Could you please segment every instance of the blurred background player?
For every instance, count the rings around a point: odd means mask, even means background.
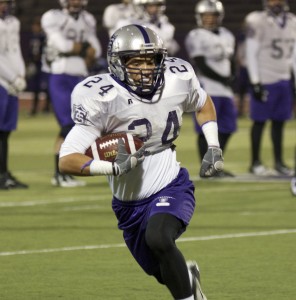
[[[185,46],[191,60],[192,60],[201,83],[203,87],[211,97],[214,103],[216,109],[219,135],[220,146],[224,153],[230,137],[236,130],[237,112],[234,101],[234,97],[232,89],[232,82],[234,67],[233,59],[235,47],[235,39],[232,33],[224,27],[221,26],[224,15],[224,7],[220,1],[212,0],[203,0],[197,3],[195,10],[195,15],[198,27],[190,31],[185,39]],[[200,159],[201,161],[207,150],[207,143],[204,135],[200,127],[194,119],[196,132],[198,133],[197,143]],[[219,176],[234,176],[230,172],[224,171],[219,174]]]
[[[50,112],[50,100],[48,92],[48,73],[44,72],[42,67],[43,63],[43,58],[45,42],[45,35],[41,27],[40,18],[38,15],[33,21],[31,27],[31,32],[29,40],[29,51],[28,60],[26,66],[26,73],[27,81],[28,85],[27,90],[33,92],[33,99],[31,109],[29,113],[33,117],[38,111],[40,102],[41,94],[42,92],[44,97],[45,103],[42,112],[46,113]]]
[[[132,0],[132,2],[135,13],[131,14],[130,18],[126,19],[122,19],[117,22],[115,28],[116,29],[129,24],[137,24],[141,25],[146,26],[156,32],[160,37],[163,41],[167,49],[170,56],[174,56],[179,50],[179,45],[174,38],[175,32],[175,26],[170,22],[168,18],[165,14],[166,6],[166,0]]]
[[[250,116],[253,122],[251,130],[251,161],[250,172],[256,175],[271,175],[275,174],[288,175],[292,175],[292,170],[284,164],[283,155],[283,135],[285,122],[291,118],[293,101],[291,75],[292,54],[294,45],[296,38],[296,22],[295,15],[289,12],[289,8],[286,0],[263,0],[264,10],[252,12],[246,16],[247,33],[246,46],[246,64],[248,71],[251,85],[250,104]],[[267,168],[262,163],[260,155],[260,150],[264,126],[268,120],[271,120],[271,139],[273,148],[274,164],[275,171]]]
[[[235,61],[235,70],[234,89],[235,97],[237,102],[238,114],[239,118],[248,115],[249,111],[249,88],[250,84],[249,80],[248,73],[246,66],[246,53],[245,49],[246,33],[245,25],[243,22],[241,29],[236,37]]]
[[[116,29],[116,23],[120,20],[122,20],[131,19],[135,12],[134,8],[132,4],[132,0],[122,0],[122,2],[121,3],[108,5],[105,9],[102,17],[103,27],[107,29],[109,36],[110,38],[112,34]]]
[[[10,133],[17,128],[18,112],[18,94],[25,89],[26,85],[25,76],[25,64],[22,55],[20,45],[20,23],[18,19],[11,14],[15,3],[11,0],[0,0],[0,73],[0,190],[24,188],[29,186],[17,180],[11,173],[8,168],[9,146],[9,141]]]
[[[55,174],[51,181],[54,186],[69,187],[73,187],[85,185],[85,182],[76,180],[72,176],[61,174],[58,168],[58,160],[60,147],[62,143],[74,124],[71,115],[71,93],[76,84],[88,75],[89,69],[97,58],[101,56],[102,49],[96,34],[96,21],[93,15],[86,11],[85,8],[88,2],[87,0],[59,0],[62,9],[53,9],[46,12],[41,19],[41,23],[47,39],[46,52],[46,56],[47,62],[50,68],[49,89],[53,110],[61,129],[55,145]]]

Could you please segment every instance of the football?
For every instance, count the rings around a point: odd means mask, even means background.
[[[132,154],[138,150],[144,145],[143,141],[139,138],[129,133],[120,132],[118,133],[112,133],[101,137],[95,140],[91,146],[86,150],[85,155],[95,159],[113,162],[115,159],[117,154],[118,148],[118,142],[121,138],[124,142],[127,153]]]

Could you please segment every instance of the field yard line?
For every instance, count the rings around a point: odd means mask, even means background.
[[[67,247],[47,249],[33,250],[27,250],[7,252],[0,252],[0,256],[9,256],[18,255],[35,254],[50,253],[57,252],[72,251],[83,250],[106,249],[127,247],[123,242],[118,244],[111,244],[93,245],[85,246]],[[181,238],[177,241],[179,242],[205,241],[208,240],[227,239],[247,237],[267,236],[285,234],[296,233],[296,229],[286,229],[288,230],[282,229],[284,230],[265,231],[261,232],[239,233],[232,234],[216,235],[200,237],[195,237]]]
[[[105,197],[109,196],[111,200],[111,198],[110,194],[100,194],[99,196],[97,195],[92,197],[82,198],[64,198],[56,200],[44,200],[17,202],[0,202],[0,207],[19,207],[34,206],[51,204],[68,203],[84,201],[84,202],[91,201],[98,201],[107,199]]]

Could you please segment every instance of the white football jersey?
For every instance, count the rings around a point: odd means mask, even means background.
[[[292,55],[294,44],[296,40],[296,19],[295,15],[288,13],[283,17],[276,18],[270,15],[265,11],[256,11],[247,15],[246,20],[247,29],[246,50],[246,62],[250,77],[252,83],[260,82],[264,84],[268,84],[280,81],[281,80],[288,80],[291,76]]]
[[[230,58],[234,55],[235,43],[234,35],[230,31],[223,27],[219,27],[219,34],[216,34],[209,30],[198,28],[191,30],[185,38],[185,46],[188,54],[191,59],[195,57],[201,56],[205,57],[206,64],[214,71],[220,75],[228,78],[231,74],[231,63]],[[232,97],[233,95],[231,88],[227,87],[221,83],[198,73],[199,78],[205,90],[212,96],[219,96]]]
[[[149,28],[155,32],[161,38],[163,42],[165,47],[167,48],[169,55],[174,55],[179,50],[179,46],[175,39],[174,40],[175,30],[175,26],[169,22],[169,18],[165,15],[161,15],[159,18],[158,26],[155,24],[149,22],[145,19],[134,18],[126,19],[122,19],[117,22],[113,30],[112,34],[118,29],[124,26],[131,24],[135,24],[145,26]]]
[[[103,26],[107,29],[110,37],[117,28],[116,25],[118,21],[124,20],[131,19],[135,12],[132,4],[127,4],[122,3],[118,4],[112,4],[107,6],[104,11],[102,19]]]
[[[0,83],[3,87],[7,89],[9,84],[13,82],[18,76],[25,77],[25,65],[20,46],[20,22],[16,17],[12,16],[8,16],[3,19],[0,18],[0,74]]]
[[[96,35],[96,21],[93,15],[84,10],[80,13],[78,18],[76,19],[69,14],[66,10],[52,9],[43,14],[41,21],[42,27],[46,35],[47,39],[46,52],[47,60],[50,61],[50,72],[54,74],[60,74],[64,73],[69,75],[80,76],[85,76],[88,74],[87,67],[83,58],[79,56],[67,55],[73,48],[74,42],[89,42],[96,51],[96,58],[100,57],[102,53],[101,45]]]
[[[108,176],[110,186],[113,193],[118,199],[125,200],[143,199],[160,190],[176,177],[180,168],[179,164],[176,160],[176,153],[170,148],[179,134],[182,123],[182,116],[184,112],[194,112],[202,108],[206,100],[207,95],[201,87],[192,67],[189,63],[177,58],[168,58],[166,62],[165,81],[164,87],[159,89],[151,99],[141,98],[131,92],[120,82],[116,81],[111,74],[101,74],[87,78],[75,87],[72,94],[72,117],[76,124],[74,128],[68,135],[60,153],[60,157],[73,153],[83,153],[92,143],[99,136],[114,132],[128,132],[141,138],[145,143],[146,149],[151,155],[147,156],[142,164],[126,174],[118,177]],[[83,134],[77,134],[76,127],[84,127]]]

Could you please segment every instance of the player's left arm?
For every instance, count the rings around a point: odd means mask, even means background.
[[[196,113],[196,117],[197,121],[201,127],[206,139],[208,146],[208,150],[203,158],[200,170],[200,177],[211,177],[222,171],[224,167],[224,161],[220,147],[218,136],[218,130],[215,107],[211,98],[208,94],[206,100],[201,109]]]

